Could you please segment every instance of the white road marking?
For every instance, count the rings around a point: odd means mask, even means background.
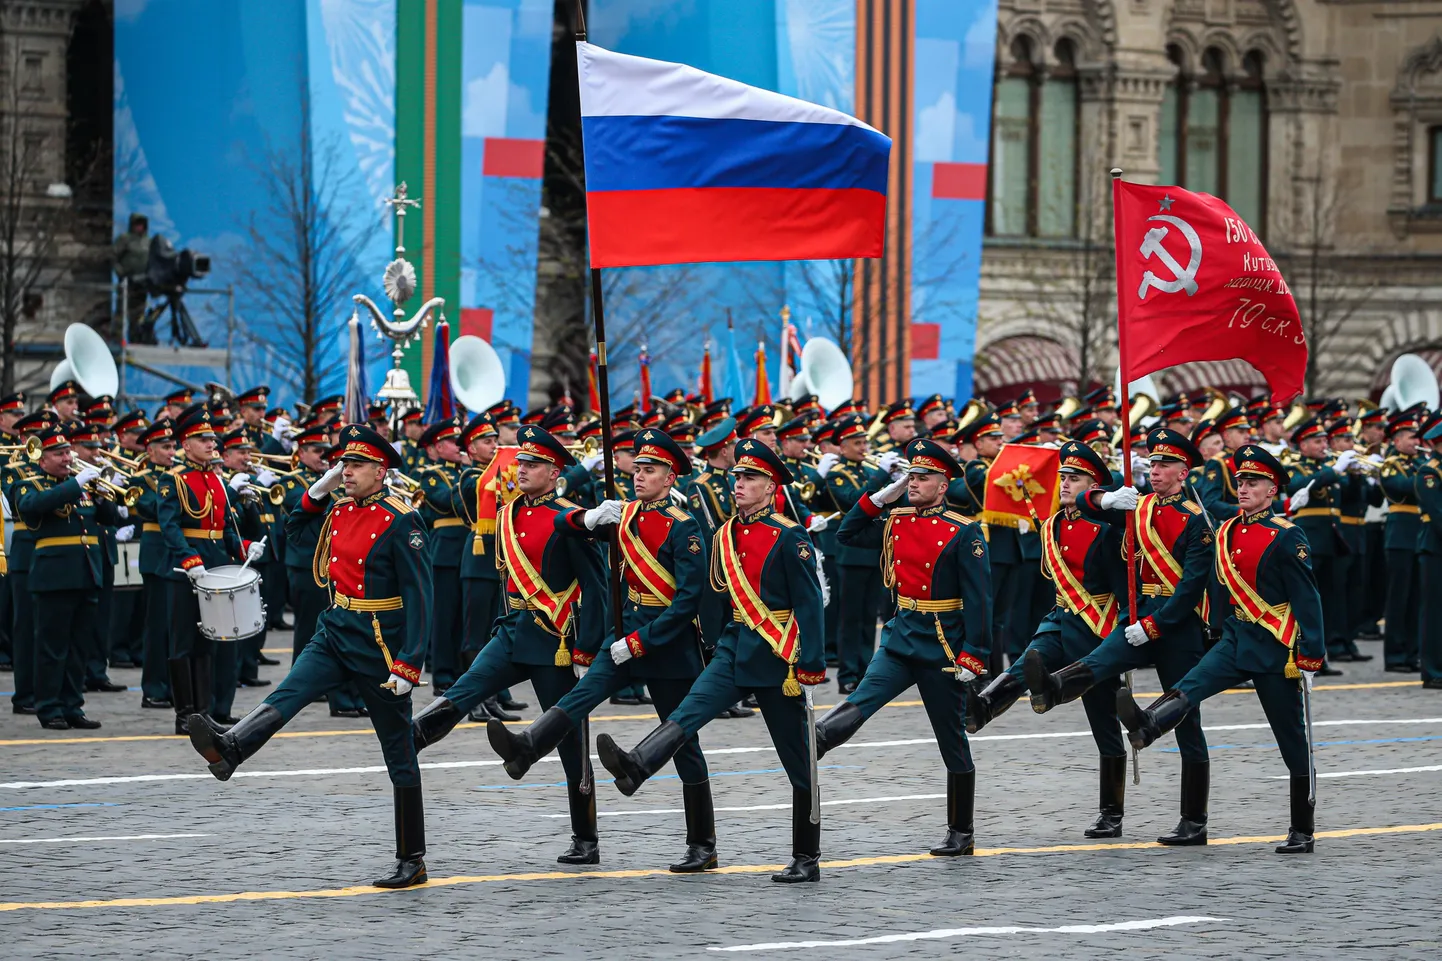
[[[821,806],[831,806],[894,802],[903,801],[944,799],[947,795],[943,793],[864,798],[823,800]],[[609,811],[598,811],[598,817],[673,814],[684,814],[684,808],[665,808],[663,809],[640,809]],[[790,809],[792,805],[789,803],[724,807],[715,807],[715,812],[742,812]],[[554,819],[570,818],[569,813],[560,814],[550,813],[542,816]]]
[[[95,842],[198,838],[212,836],[204,833],[183,833],[179,834],[151,834],[119,836],[68,837],[48,838],[0,839],[0,845],[25,844],[62,844]]]
[[[37,781],[0,782],[0,788],[13,790],[211,779],[211,775],[203,772],[184,772]],[[241,770],[234,773],[233,778],[320,777],[343,775],[386,773],[385,765],[351,767],[280,770]],[[975,743],[1082,738],[1092,737],[1090,730],[971,736],[968,741]],[[1419,718],[1347,719],[1314,721],[1314,727],[1327,727],[1442,724],[1442,717]],[[934,737],[847,743],[834,750],[839,751],[930,745],[935,743]],[[499,767],[503,763],[498,759],[423,762],[418,766],[424,770],[461,769]],[[775,752],[774,745],[765,745],[703,749],[708,757]],[[1270,730],[1270,724],[1260,723],[1204,726],[1204,731],[1211,733],[1231,731]],[[560,759],[554,753],[540,760],[545,763],[556,763]],[[591,755],[593,761],[599,761],[598,755]]]
[[[1331,772],[1317,772],[1317,778],[1335,778],[1369,776],[1379,776],[1442,771],[1442,765],[1407,767],[1402,768]],[[1280,780],[1289,779],[1291,775],[1273,775],[1269,779]]]
[[[713,952],[746,952],[817,948],[830,948],[942,939],[980,935],[1043,934],[1092,934],[1122,931],[1136,931],[1212,922],[1224,922],[1230,919],[1201,916],[1175,916],[1171,917],[1098,924],[1080,924],[1044,927],[1000,926],[957,928],[884,935],[858,939],[776,942],[706,948]]]

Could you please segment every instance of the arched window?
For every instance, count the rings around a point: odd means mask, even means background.
[[[987,232],[997,236],[1064,237],[1075,235],[1079,103],[1075,48],[1070,40],[1061,40],[1053,50],[1053,62],[1044,67],[1038,63],[1032,39],[1021,35],[1012,42],[1007,63],[999,70],[995,87],[990,167],[991,184],[987,215]]]
[[[1178,71],[1164,91],[1159,129],[1160,181],[1223,197],[1257,232],[1264,232],[1267,150],[1266,113],[1262,55],[1254,51],[1246,55],[1240,72],[1230,72],[1220,49],[1208,47],[1197,70],[1189,70],[1179,46],[1171,45],[1166,52]]]

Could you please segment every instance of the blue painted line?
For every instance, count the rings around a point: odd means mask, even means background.
[[[483,785],[473,786],[474,790],[510,790],[519,789],[567,787],[567,781],[552,783],[541,783],[494,785]],[[780,773],[784,773],[784,768],[742,771],[720,772],[711,772],[711,778]],[[818,771],[825,770],[860,769],[865,765],[823,765],[818,767]],[[680,779],[677,774],[652,776],[648,781],[673,780]],[[597,778],[595,783],[614,784],[614,778]]]
[[[1314,746],[1319,747],[1420,742],[1442,740],[1442,735],[1423,736],[1375,739],[1341,740],[1337,741],[1318,741]],[[1275,749],[1278,745],[1274,742],[1269,743],[1245,744],[1209,744],[1209,750],[1256,749]],[[1179,753],[1179,749],[1175,747],[1163,748],[1162,753]]]
[[[51,804],[10,807],[0,807],[0,812],[14,812],[27,811],[106,807],[123,806],[117,803],[109,802],[98,802],[94,803],[73,803]]]

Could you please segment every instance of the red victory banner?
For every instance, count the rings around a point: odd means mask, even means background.
[[[1059,495],[1059,452],[1056,448],[1017,444],[1005,444],[987,471],[982,518],[986,523],[1017,528],[1019,520],[1033,527],[1051,516],[1056,511]]]
[[[479,534],[489,534],[496,532],[496,520],[499,510],[520,495],[517,479],[516,455],[520,447],[505,446],[496,448],[494,457],[484,470],[476,485],[477,495],[475,531]]]
[[[1123,385],[1160,370],[1188,362],[1244,359],[1266,378],[1276,403],[1286,404],[1303,390],[1308,350],[1297,307],[1288,286],[1257,235],[1226,203],[1216,197],[1171,186],[1153,186],[1124,182],[1114,170],[1114,197],[1121,377]]]

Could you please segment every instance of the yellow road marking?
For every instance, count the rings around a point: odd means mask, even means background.
[[[165,735],[116,736],[0,739],[0,747],[19,746],[108,743],[146,741],[186,741],[185,736]],[[274,738],[296,738],[373,735],[373,728],[367,726],[354,729],[280,732]],[[1359,690],[1413,686],[1419,686],[1417,681],[1394,681],[1314,686],[1314,692]],[[653,713],[590,716],[591,722],[657,722],[657,716]],[[911,708],[924,706],[922,700],[901,700],[888,703],[885,708]],[[1161,697],[1161,692],[1135,692],[1134,697],[1140,699]],[[464,722],[456,726],[458,730],[485,727],[476,723]],[[1229,689],[1223,694],[1255,694],[1249,689]],[[504,722],[509,726],[528,726],[532,721],[522,720],[514,722]],[[816,704],[815,709],[819,711],[830,709],[833,704]]]
[[[396,892],[368,885],[305,891],[251,891],[220,894],[165,897],[100,899],[72,901],[0,902],[0,913],[27,910],[63,910],[190,905],[258,901],[352,897]],[[431,878],[425,886],[402,890],[414,892],[430,888],[477,884],[564,880],[623,879],[673,876],[666,869],[632,869],[603,871],[552,871]],[[1104,843],[977,849],[975,857],[1008,855],[1057,854],[1164,848],[1154,842]],[[1318,832],[1317,839],[1333,839],[1440,831],[1442,823],[1370,827]],[[929,853],[878,856],[821,862],[823,868],[832,869],[893,865],[935,860]],[[725,866],[708,873],[746,875],[773,873],[780,870],[782,864]],[[1209,839],[1209,845],[1277,844],[1280,839],[1275,836],[1240,836]]]

